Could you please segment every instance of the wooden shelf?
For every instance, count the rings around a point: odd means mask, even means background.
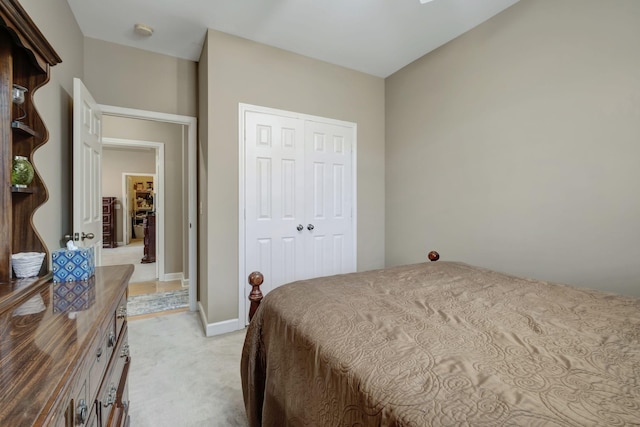
[[[135,190],[136,198],[136,204],[134,207],[134,211],[136,215],[139,213],[146,214],[154,210],[153,198],[154,194],[153,190]],[[145,205],[138,205],[139,202]]]
[[[31,136],[33,136],[39,138],[40,136],[38,133],[27,125],[21,122],[15,120],[11,122],[11,127],[16,130],[23,132]]]
[[[37,188],[29,187],[17,187],[12,185],[11,188],[12,193],[14,193],[33,194],[37,192]]]

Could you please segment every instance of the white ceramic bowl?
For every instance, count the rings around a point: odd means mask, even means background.
[[[13,269],[17,278],[24,278],[37,276],[41,268],[45,255],[45,253],[31,252],[22,252],[11,255],[11,261]]]

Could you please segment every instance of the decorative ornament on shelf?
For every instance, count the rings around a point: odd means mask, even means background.
[[[13,187],[20,188],[26,188],[32,181],[34,177],[34,171],[33,167],[27,158],[23,156],[14,156],[12,164],[11,179],[11,183]]]
[[[22,114],[21,116],[15,119],[15,121],[19,121],[25,118],[26,114],[20,105],[24,104],[25,100],[25,93],[29,90],[21,85],[14,84],[12,92],[12,99],[13,103],[17,105],[20,110]]]

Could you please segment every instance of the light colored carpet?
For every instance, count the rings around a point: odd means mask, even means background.
[[[246,427],[247,423],[242,396],[240,374],[240,358],[245,334],[244,330],[209,338],[204,336],[197,312],[180,313],[129,321],[129,341],[132,360],[129,383],[131,427]]]
[[[144,255],[144,245],[139,241],[133,241],[132,244],[115,248],[102,248],[102,265],[108,266],[111,265],[134,264],[134,272],[129,283],[136,283],[157,280],[156,267],[156,263],[141,264],[141,260]]]
[[[127,303],[127,314],[130,316],[152,313],[186,307],[189,307],[189,299],[188,288],[179,290],[129,296]]]

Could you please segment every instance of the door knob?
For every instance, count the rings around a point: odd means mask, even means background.
[[[304,228],[305,227],[301,224],[300,224],[296,227],[298,231],[302,231]]]
[[[93,239],[95,237],[94,233],[86,233],[82,232],[81,238],[83,239],[81,240],[89,239]]]
[[[308,224],[307,228],[310,232],[311,231],[314,229],[314,225],[312,224]]]

